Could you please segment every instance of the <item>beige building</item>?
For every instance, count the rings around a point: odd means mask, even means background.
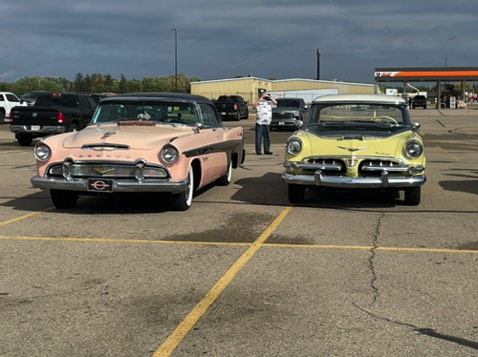
[[[255,77],[242,77],[240,78],[235,78],[195,82],[191,82],[191,93],[204,96],[211,99],[217,99],[218,96],[226,94],[229,95],[239,95],[251,103],[257,99],[260,91],[265,89],[270,92],[284,92],[288,93],[299,92],[309,92],[320,91],[324,93],[351,94],[372,94],[377,93],[377,86],[373,84],[352,83],[346,82],[305,79],[298,78],[294,79],[271,80]]]

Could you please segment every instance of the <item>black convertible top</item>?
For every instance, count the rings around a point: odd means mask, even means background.
[[[101,102],[120,101],[128,100],[130,101],[159,100],[176,101],[180,102],[201,103],[206,103],[213,104],[210,99],[203,96],[187,93],[158,92],[140,92],[138,93],[134,93],[120,94],[106,97],[101,100]]]

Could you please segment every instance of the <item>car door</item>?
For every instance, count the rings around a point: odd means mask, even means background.
[[[232,148],[230,143],[226,140],[225,136],[226,130],[223,126],[214,107],[209,104],[205,103],[203,104],[199,104],[200,113],[199,118],[201,126],[200,133],[204,147],[206,148],[205,153],[201,159],[203,167],[203,180],[206,182],[211,182],[224,175],[227,170],[230,158]]]

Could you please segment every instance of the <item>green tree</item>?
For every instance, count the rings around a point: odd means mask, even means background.
[[[121,74],[118,91],[120,93],[128,93],[128,85],[126,77],[122,74]]]

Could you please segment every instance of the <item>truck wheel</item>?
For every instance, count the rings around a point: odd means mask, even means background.
[[[17,138],[18,142],[21,146],[30,146],[32,142],[33,139],[31,135],[25,134],[18,134]]]
[[[50,190],[50,196],[52,201],[54,205],[57,209],[66,209],[73,208],[76,204],[78,199],[79,193],[74,191],[61,190],[57,190],[54,189]]]
[[[194,192],[194,175],[192,166],[190,165],[188,175],[188,182],[187,189],[181,193],[172,195],[171,204],[171,208],[176,211],[185,211],[189,209],[191,205]]]
[[[235,117],[235,120],[238,121],[240,121],[241,117],[241,115],[239,111]]]
[[[305,200],[305,192],[306,186],[302,185],[292,184],[288,184],[288,195],[290,203],[299,203]]]

